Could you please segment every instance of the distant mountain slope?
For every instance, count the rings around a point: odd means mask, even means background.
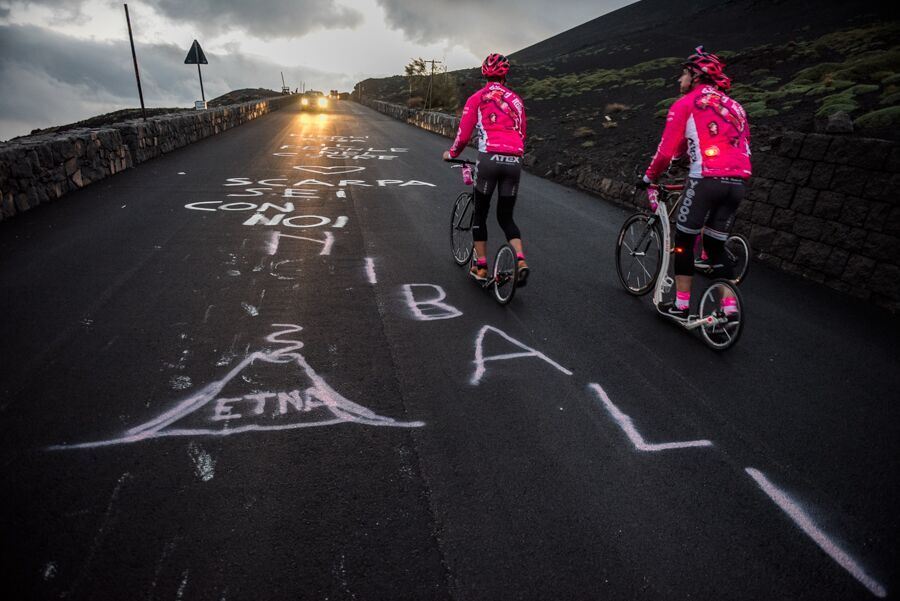
[[[214,107],[223,106],[273,97],[281,96],[280,92],[264,88],[247,88],[232,91],[209,101],[207,106]]]
[[[642,0],[512,54],[510,85],[524,98],[529,118],[528,161],[533,170],[568,182],[579,168],[588,165],[627,179],[636,164],[643,163],[656,147],[667,108],[679,94],[675,82],[681,61],[700,43],[724,58],[735,85],[730,93],[748,109],[756,147],[765,147],[767,135],[785,129],[808,131],[822,130],[830,116],[842,112],[845,126],[852,125],[858,135],[900,139],[900,2],[863,2],[795,0]],[[407,79],[398,76],[361,82],[366,95],[401,103],[406,101]],[[483,84],[478,69],[453,71],[462,100]]]
[[[897,19],[900,11],[898,2],[882,0],[855,2],[822,0],[643,0],[612,12],[512,54],[511,58],[519,64],[544,62],[566,56],[573,69],[595,64],[601,55],[604,66],[612,68],[633,64],[635,54],[643,54],[650,58],[665,56],[680,56],[698,44],[705,44],[711,48],[734,49],[788,41],[800,34],[807,38],[816,37],[828,32],[887,19]]]

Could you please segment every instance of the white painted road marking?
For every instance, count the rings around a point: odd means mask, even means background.
[[[710,447],[714,444],[709,440],[698,440],[664,443],[648,443],[638,431],[629,416],[623,413],[616,405],[612,403],[607,394],[599,384],[592,383],[588,386],[595,391],[609,414],[616,422],[626,435],[637,450],[647,452],[657,452],[667,450],[697,447]]]
[[[839,565],[856,579],[874,595],[880,598],[886,597],[887,591],[883,586],[867,574],[863,567],[833,541],[817,526],[806,512],[786,493],[779,489],[758,470],[749,467],[744,470],[770,498],[791,518],[793,522]]]
[[[420,321],[426,321],[452,319],[464,315],[461,311],[455,307],[442,301],[446,298],[446,294],[442,287],[437,285],[424,283],[416,283],[414,284],[405,284],[401,287],[405,297],[406,303],[411,312],[414,319]],[[437,297],[426,300],[417,300],[413,291],[413,287],[424,288],[430,288],[437,292]],[[427,314],[423,309],[428,310]]]
[[[294,166],[293,169],[323,175],[335,175],[346,174],[363,171],[367,168],[363,166]]]
[[[566,375],[571,376],[572,372],[538,351],[513,338],[504,332],[492,326],[486,325],[481,328],[476,338],[475,347],[475,357],[474,361],[476,368],[470,381],[471,384],[478,385],[485,372],[485,362],[490,361],[508,360],[512,359],[534,357],[541,359]],[[485,357],[483,354],[483,340],[488,330],[498,334],[509,342],[523,349],[527,352],[511,353]]]
[[[366,266],[366,270],[368,278],[369,283],[373,285],[377,284],[376,271],[375,273],[374,259],[369,257],[365,259]]]
[[[344,397],[330,386],[307,362],[304,356],[297,351],[304,346],[301,340],[281,338],[299,333],[303,327],[293,324],[271,324],[275,328],[284,328],[266,336],[266,342],[283,348],[251,352],[221,379],[206,386],[200,391],[153,419],[127,431],[119,438],[76,444],[53,445],[47,450],[60,450],[98,447],[137,442],[168,436],[228,436],[249,431],[275,431],[349,423],[372,426],[410,428],[423,427],[424,421],[400,421],[380,415]],[[289,392],[284,390],[233,398],[219,398],[220,391],[255,363],[280,365],[287,369],[291,366],[299,370],[298,386]],[[272,423],[270,419],[229,427],[229,421],[249,417],[230,413],[232,405],[250,400],[255,406],[254,413],[261,416],[260,407],[265,407],[265,400],[275,398],[280,411],[272,417],[287,419],[289,423]],[[177,427],[176,423],[209,406],[216,408],[213,417],[205,427]],[[309,409],[322,409],[311,417]],[[290,412],[288,405],[292,405],[296,411]],[[221,422],[225,427],[216,427]]]

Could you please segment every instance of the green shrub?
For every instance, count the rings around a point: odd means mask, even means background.
[[[889,75],[881,80],[881,84],[885,86],[891,85],[900,84],[900,73],[894,73]]]
[[[824,107],[835,104],[847,105],[848,104],[856,104],[853,95],[846,92],[827,96],[820,100],[820,105]]]
[[[743,104],[743,107],[749,116],[755,118],[762,118],[774,116],[779,114],[777,110],[767,107],[765,101],[750,102],[752,103]]]
[[[795,79],[794,81],[782,86],[782,88],[773,94],[795,95],[808,94],[816,85],[809,83],[800,83]]]
[[[763,88],[770,87],[777,85],[781,80],[780,78],[772,76],[763,79],[759,81],[756,85]]]
[[[895,106],[873,111],[859,117],[853,122],[859,129],[883,129],[900,127],[900,107]]]
[[[824,105],[816,111],[815,116],[819,118],[827,117],[837,112],[842,111],[849,113],[851,113],[860,107],[854,101],[849,103],[843,104],[836,103],[834,104]]]
[[[854,95],[858,95],[870,93],[879,90],[881,86],[874,84],[858,84],[845,91]]]
[[[665,108],[657,110],[653,115],[657,118],[666,118],[666,117],[668,113],[668,109],[666,108]]]
[[[900,105],[900,91],[895,91],[891,93],[886,93],[882,95],[879,104],[889,106]]]
[[[888,51],[877,51],[867,52],[859,56],[845,62],[842,69],[833,72],[835,79],[846,79],[856,81],[869,81],[872,73],[879,70],[893,70],[900,62],[900,48],[896,48]]]
[[[660,101],[656,104],[656,108],[661,109],[668,112],[669,107],[675,102],[679,99],[677,98],[668,98]]]
[[[831,51],[836,51],[844,55],[853,55],[880,47],[882,43],[880,39],[895,40],[900,33],[900,29],[896,23],[879,23],[871,26],[834,32],[822,36],[813,43],[812,47],[819,53]]]
[[[770,70],[765,68],[761,68],[755,70],[751,72],[750,76],[756,77],[764,75],[770,73]]]
[[[834,80],[828,79],[822,83],[811,86],[809,90],[806,93],[807,96],[811,96],[832,93],[836,90],[842,90],[853,86],[855,82],[844,80]]]
[[[828,74],[832,73],[842,67],[842,64],[836,63],[825,62],[802,70],[795,74],[793,81],[799,83],[816,83],[822,80]]]

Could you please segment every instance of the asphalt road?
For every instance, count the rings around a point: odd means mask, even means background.
[[[900,496],[899,320],[882,311],[754,264],[744,288],[748,324],[739,345],[722,355],[653,314],[648,301],[627,296],[617,283],[611,251],[626,212],[583,194],[525,174],[516,214],[533,270],[531,281],[505,309],[476,287],[449,258],[448,225],[451,202],[463,188],[458,173],[438,160],[448,141],[345,101],[323,116],[286,109],[168,155],[0,224],[2,499],[0,574],[9,599],[862,599],[896,595]],[[491,243],[501,239],[492,219]]]

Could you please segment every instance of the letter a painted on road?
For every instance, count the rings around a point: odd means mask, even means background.
[[[184,64],[209,64],[204,53],[197,40],[195,39],[185,59]]]

